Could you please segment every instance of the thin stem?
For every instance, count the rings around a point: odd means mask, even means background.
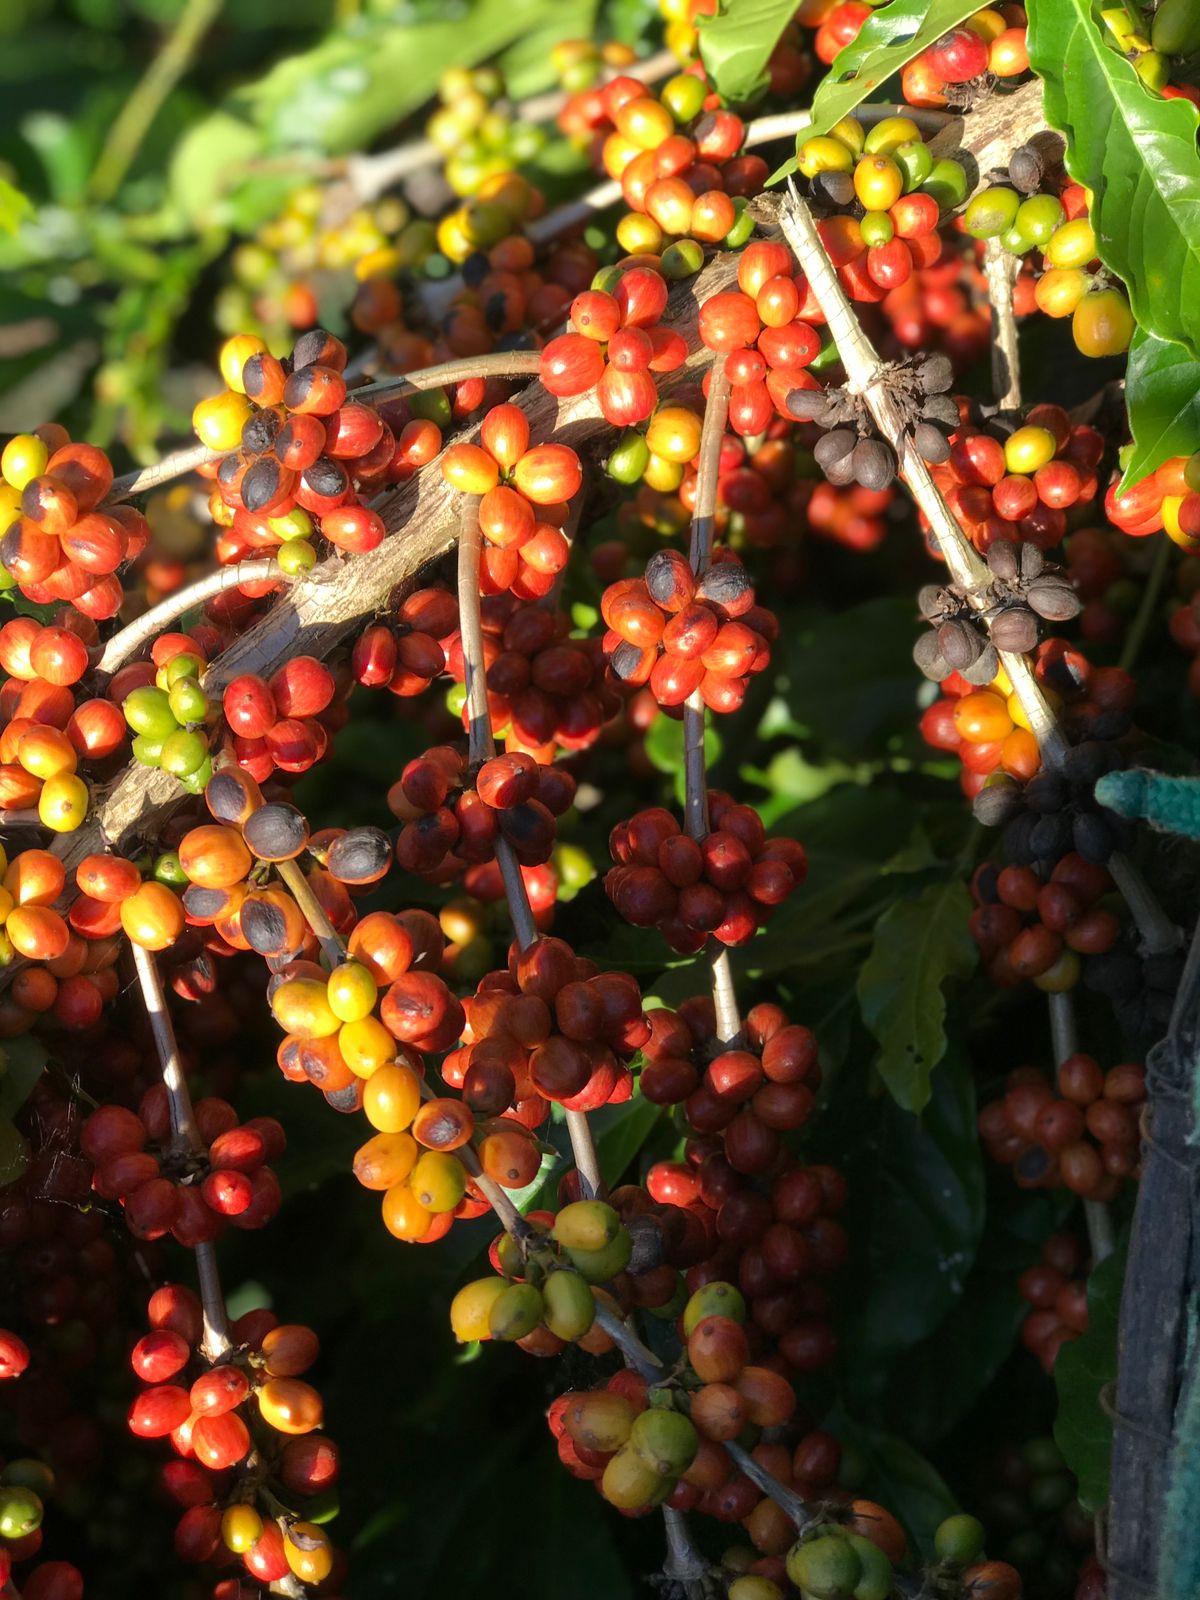
[[[1075,1011],[1072,993],[1066,992],[1048,994],[1053,1053],[1057,1078],[1058,1072],[1066,1060],[1079,1051]],[[1083,1204],[1093,1264],[1097,1265],[1113,1252],[1115,1242],[1111,1212],[1107,1204],[1101,1201],[1085,1200]]]
[[[686,1596],[703,1596],[710,1592],[712,1567],[692,1541],[685,1514],[669,1506],[664,1506],[662,1510],[668,1550],[667,1558],[663,1570],[663,1576],[682,1586]]]
[[[479,588],[479,570],[482,542],[478,516],[478,496],[463,496],[460,512],[457,577],[457,592],[468,720],[468,765],[472,768],[494,755],[495,745],[488,703]],[[519,863],[508,840],[497,834],[495,849],[517,948],[526,951],[537,939],[538,933]],[[606,1191],[587,1113],[567,1110],[565,1120],[584,1199],[601,1195]]]
[[[783,1485],[758,1463],[750,1453],[730,1440],[724,1447],[737,1467],[767,1496],[781,1507],[801,1532],[815,1520],[807,1504],[798,1496]]]
[[[480,499],[474,495],[464,495],[460,506],[457,570],[457,591],[468,723],[468,765],[472,767],[494,756],[495,746],[488,703],[479,588],[479,577],[482,543],[478,514]]]
[[[204,35],[222,8],[222,0],[187,0],[165,42],[127,98],[111,127],[90,179],[89,188],[92,199],[103,201],[111,199],[119,187],[165,101],[188,68]]]
[[[472,380],[477,378],[537,376],[540,366],[540,355],[537,351],[515,350],[480,355],[439,364],[399,376],[384,379],[352,389],[350,393],[355,402],[374,402]]]
[[[200,466],[222,459],[225,452],[215,450],[203,445],[192,445],[171,453],[155,464],[116,478],[104,503],[113,504],[122,502],[193,471]]]
[[[107,641],[95,669],[100,674],[111,674],[177,618],[229,588],[249,583],[285,578],[274,559],[261,559],[221,568],[171,595],[141,615]]]
[[[295,859],[274,863],[276,870],[296,902],[310,928],[317,939],[323,956],[331,969],[345,960],[346,951],[344,943],[332,924],[303,871]]]
[[[1013,291],[1018,269],[1017,261],[1001,244],[998,239],[990,239],[985,246],[984,271],[991,310],[992,334],[991,352],[992,384],[996,404],[1002,409],[1017,408],[1021,403],[1021,390],[1018,333],[1013,303]]]
[[[203,1155],[204,1146],[195,1118],[183,1071],[177,1043],[153,953],[136,944],[132,944],[134,964],[146,1009],[167,1095],[173,1147],[180,1154]],[[194,1251],[200,1291],[204,1330],[202,1347],[207,1359],[216,1362],[230,1349],[229,1323],[217,1268],[215,1248],[210,1240],[196,1244]]]
[[[1155,611],[1163,583],[1168,571],[1173,547],[1165,534],[1159,541],[1152,566],[1144,586],[1137,610],[1124,644],[1118,663],[1119,670],[1131,672],[1137,660]]]
[[[862,395],[882,436],[892,444],[911,494],[928,521],[951,576],[963,588],[973,609],[984,613],[990,573],[966,537],[938,489],[886,384],[886,369],[860,325],[818,235],[812,216],[793,184],[788,197],[780,217],[782,230],[813,290],[837,345],[850,387]],[[1047,767],[1059,767],[1069,747],[1026,655],[1000,651],[1000,657]],[[1148,952],[1176,949],[1180,933],[1163,912],[1135,866],[1118,852],[1109,861],[1109,871],[1125,898]]]
[[[689,558],[694,573],[701,578],[710,568],[715,527],[720,453],[727,419],[730,389],[723,356],[718,356],[712,366],[700,443],[695,503],[690,534]],[[708,795],[705,747],[706,706],[698,689],[684,703],[685,832],[699,843],[709,831]],[[711,938],[707,947],[717,1035],[723,1046],[734,1044],[742,1030],[728,948]]]
[[[612,1340],[620,1351],[627,1365],[635,1371],[649,1383],[658,1383],[664,1375],[664,1367],[659,1358],[645,1345],[626,1321],[602,1302],[597,1301],[595,1321]]]

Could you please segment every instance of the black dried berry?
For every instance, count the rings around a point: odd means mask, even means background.
[[[972,806],[974,816],[983,826],[992,827],[1002,826],[1011,820],[1020,810],[1022,798],[1020,785],[1005,774],[993,774],[975,797]]]
[[[958,407],[950,396],[942,394],[928,396],[922,403],[921,414],[929,422],[941,424],[953,430],[959,426],[959,416]]]
[[[990,623],[990,636],[998,650],[1015,653],[1027,653],[1037,645],[1038,636],[1037,620],[1029,609],[1022,605],[1004,608]]]
[[[851,429],[835,429],[816,442],[813,452],[814,459],[826,474],[834,464],[851,455],[858,443],[857,435]]]
[[[953,620],[944,623],[938,628],[936,637],[939,651],[952,671],[964,671],[976,661],[984,648],[985,642],[969,621]]]
[[[790,392],[787,397],[787,408],[791,415],[799,420],[806,421],[815,420],[825,412],[828,403],[826,392],[819,390],[796,389]]]
[[[1075,816],[1073,830],[1074,849],[1087,861],[1101,864],[1107,861],[1115,846],[1113,831],[1103,817],[1097,813],[1083,812]]]
[[[896,459],[890,446],[884,441],[876,439],[859,440],[853,452],[854,474],[858,483],[867,490],[880,491],[886,488],[893,480],[896,468]]]
[[[363,826],[349,830],[336,839],[329,848],[325,863],[330,874],[342,883],[356,885],[374,883],[383,877],[390,867],[392,856],[391,842],[387,834],[375,827]]]
[[[1016,149],[1010,159],[1008,169],[1009,179],[1015,189],[1026,195],[1033,195],[1040,186],[1044,171],[1043,161],[1037,149],[1028,143]]]
[[[309,839],[309,827],[304,814],[295,807],[285,802],[274,802],[263,805],[248,818],[243,827],[245,842],[253,854],[261,860],[282,861],[293,859],[303,851]]]
[[[913,435],[914,444],[921,458],[929,465],[939,465],[949,460],[952,452],[949,441],[941,430],[930,422],[922,421],[916,425]]]
[[[990,684],[997,674],[1000,664],[998,652],[989,641],[984,647],[976,661],[962,671],[962,676],[974,686],[981,687]]]
[[[1082,608],[1080,597],[1065,579],[1053,577],[1040,577],[1027,587],[1026,593],[1029,604],[1043,619],[1054,622],[1067,621],[1077,615]]]
[[[920,635],[913,648],[913,660],[924,676],[934,682],[939,682],[949,675],[950,668],[938,650],[938,635],[931,631]]]
[[[923,392],[927,395],[943,393],[949,390],[953,381],[953,365],[945,354],[937,353],[926,358],[916,369],[916,376]]]

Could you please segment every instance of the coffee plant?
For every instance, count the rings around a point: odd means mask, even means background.
[[[0,1593],[15,1600],[570,1596],[574,1600],[1180,1600],[1199,1591],[1200,1420],[1194,1339],[1200,966],[1192,943],[1200,840],[1200,14],[1193,0],[1100,9],[1076,0],[671,0],[268,3],[19,0],[0,21],[0,441]]]

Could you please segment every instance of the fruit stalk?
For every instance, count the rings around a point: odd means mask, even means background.
[[[174,1031],[154,955],[139,944],[131,942],[135,967],[149,1021],[167,1095],[173,1146],[181,1154],[201,1154],[204,1147],[195,1119]],[[211,1241],[200,1241],[194,1249],[204,1322],[203,1351],[210,1361],[217,1362],[230,1348],[229,1322],[217,1268],[215,1246]]]

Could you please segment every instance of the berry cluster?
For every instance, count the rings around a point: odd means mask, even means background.
[[[222,534],[217,543],[217,559],[228,564],[263,550],[273,551],[284,573],[295,574],[311,568],[318,558],[314,540],[319,534],[341,551],[358,552],[375,549],[386,535],[382,519],[362,498],[388,483],[398,481],[434,458],[441,446],[440,430],[427,420],[414,420],[396,435],[378,411],[349,398],[344,373],[348,357],[344,344],[318,327],[299,338],[290,357],[280,362],[255,335],[235,335],[221,348],[220,367],[228,389],[197,404],[192,419],[197,438],[223,456],[206,470],[215,482],[209,509]]]
[[[665,549],[652,557],[642,578],[622,579],[608,588],[601,601],[601,614],[608,628],[602,644],[614,678],[633,689],[647,684],[659,707],[674,711],[696,692],[713,712],[732,712],[742,705],[750,678],[768,666],[771,641],[777,637],[778,625],[773,613],[755,603],[754,586],[740,559],[728,552],[698,579],[683,554]]]
[[[1050,1236],[1043,1245],[1039,1261],[1025,1270],[1017,1281],[1022,1298],[1032,1307],[1022,1326],[1022,1342],[1048,1373],[1052,1371],[1060,1348],[1086,1332],[1088,1327],[1087,1278],[1088,1262],[1081,1242],[1072,1232],[1058,1232]]]
[[[160,1239],[167,1233],[187,1248],[218,1238],[228,1224],[244,1229],[260,1229],[277,1213],[281,1199],[279,1183],[266,1161],[281,1154],[287,1143],[283,1128],[274,1118],[256,1118],[239,1125],[236,1110],[226,1101],[212,1097],[196,1102],[195,1124],[203,1148],[193,1152],[183,1147],[171,1126],[166,1089],[160,1084],[146,1092],[136,1113],[118,1104],[103,1105],[83,1124],[81,1150],[94,1165],[93,1188],[101,1198],[120,1202],[128,1230],[138,1239]]]
[[[1014,153],[1005,182],[978,191],[962,215],[966,233],[979,240],[997,239],[1004,249],[1021,258],[1040,249],[1043,266],[1032,287],[1035,307],[1053,318],[1072,318],[1072,334],[1077,348],[1088,357],[1116,355],[1128,348],[1135,323],[1126,296],[1099,267],[1096,235],[1088,217],[1089,199],[1082,185],[1067,183],[1058,195],[1043,190],[1042,158],[1028,145]]]
[[[679,332],[663,326],[660,320],[667,306],[668,287],[661,273],[643,266],[612,274],[612,290],[589,288],[575,297],[570,306],[571,330],[550,340],[540,354],[539,379],[549,393],[564,399],[594,390],[604,417],[614,426],[628,429],[649,419],[659,402],[655,374],[675,372],[685,361],[688,347]],[[698,424],[693,447],[686,459],[696,452]]]
[[[787,838],[768,839],[758,813],[721,791],[708,791],[709,829],[699,841],[683,832],[674,815],[662,808],[651,808],[616,826],[609,838],[615,866],[605,876],[605,890],[620,915],[636,927],[657,927],[673,950],[695,954],[711,936],[724,945],[744,945],[807,875],[807,857],[798,841]]]
[[[1009,2],[998,7],[987,7],[968,18],[962,27],[952,29],[907,64],[901,74],[902,93],[909,105],[932,108],[969,105],[981,90],[985,92],[990,79],[1017,78],[1029,70],[1029,59],[1026,41],[1027,19],[1024,6]]]
[[[356,682],[370,688],[382,687],[404,699],[420,694],[445,670],[448,644],[458,629],[458,605],[449,591],[432,586],[412,592],[399,603],[394,624],[374,623],[363,631],[355,642],[351,657],[351,672]]]
[[[205,1330],[200,1302],[188,1288],[167,1284],[152,1293],[146,1310],[151,1329],[133,1348],[129,1359],[135,1375],[144,1385],[128,1409],[128,1427],[137,1438],[169,1438],[178,1458],[161,1467],[162,1488],[182,1512],[175,1530],[175,1549],[183,1560],[198,1563],[219,1560],[223,1551],[238,1556],[249,1577],[269,1586],[291,1577],[315,1586],[330,1577],[338,1558],[325,1531],[303,1513],[325,1511],[321,1500],[338,1480],[337,1448],[320,1433],[324,1409],[319,1392],[301,1377],[318,1358],[318,1337],[303,1325],[281,1325],[270,1311],[250,1310],[230,1327],[229,1344],[214,1362],[201,1353]]]
[[[616,241],[628,254],[661,256],[664,273],[677,278],[699,270],[706,244],[737,248],[749,235],[751,223],[744,209],[745,198],[760,191],[769,167],[760,155],[740,154],[746,130],[742,119],[722,105],[698,66],[667,80],[656,97],[636,79],[623,75],[568,102],[559,124],[577,135],[588,134],[603,171],[621,183],[622,197],[631,210],[616,223]]]
[[[1036,1068],[1018,1068],[1007,1077],[1004,1097],[986,1106],[979,1119],[980,1132],[992,1160],[1011,1166],[1018,1185],[1031,1188],[1063,1186],[1084,1199],[1106,1201],[1114,1198],[1124,1178],[1138,1175],[1138,1114],[1146,1098],[1144,1070],[1138,1064],[1124,1063],[1104,1071],[1093,1056],[1077,1053],[1062,1062],[1057,1073],[1057,1088]]]
[[[514,595],[486,596],[481,607],[489,711],[493,730],[504,737],[507,750],[525,750],[543,764],[553,761],[557,745],[569,751],[586,749],[596,741],[604,724],[619,708],[619,699],[606,678],[600,639],[573,638],[569,617],[561,611],[521,604]],[[447,670],[461,685],[466,683],[461,637],[452,639],[447,654]],[[452,709],[460,710],[464,729],[470,725],[463,689],[452,701]]]
[[[471,776],[464,754],[453,746],[440,745],[411,760],[388,793],[389,808],[404,825],[395,845],[396,860],[403,869],[443,882],[457,875],[464,865],[494,860],[498,836],[508,841],[521,866],[536,866],[548,861],[555,842],[557,818],[571,806],[575,791],[575,780],[559,765],[542,765],[523,751],[489,758]]]
[[[1061,542],[1067,530],[1067,511],[1089,505],[1098,490],[1096,471],[1104,453],[1103,438],[1085,424],[1073,424],[1063,408],[1049,403],[1032,407],[1022,417],[999,414],[981,427],[967,415],[951,439],[948,459],[933,468],[933,476],[949,506],[976,547],[986,555],[995,542],[1032,543],[1045,552]]]
[[[637,982],[627,974],[601,972],[559,938],[543,937],[510,959],[509,970],[486,974],[465,1004],[466,1024],[461,1047],[446,1058],[441,1073],[446,1084],[461,1091],[465,1110],[486,1117],[514,1118],[519,1130],[538,1128],[549,1114],[551,1102],[580,1112],[628,1099],[633,1085],[628,1064],[651,1035]]]
[[[566,517],[566,503],[581,489],[582,473],[578,455],[569,446],[551,443],[531,447],[529,423],[525,412],[515,405],[505,404],[489,409],[479,429],[480,444],[453,444],[440,459],[443,481],[461,492],[481,496],[478,511],[479,527],[486,543],[480,565],[480,590],[487,596],[512,591],[517,599],[534,600],[547,595],[567,560],[569,545],[559,527]]]
[[[1200,482],[1200,455],[1171,457],[1151,474],[1135,483],[1122,493],[1119,479],[1114,477],[1105,494],[1104,509],[1107,520],[1129,536],[1145,537],[1162,530],[1187,553],[1195,553],[1200,547],[1200,494],[1196,487]]]
[[[331,730],[342,722],[341,708],[336,702],[339,688],[329,668],[312,656],[291,657],[268,681],[255,674],[242,674],[229,681],[222,695],[222,712],[232,738],[232,752],[237,764],[257,782],[264,782],[276,772],[295,775],[306,771],[328,754]]]
[[[1051,860],[1049,869],[1025,865],[980,867],[971,882],[976,906],[969,925],[991,982],[1006,988],[1028,979],[1050,994],[1072,988],[1080,976],[1080,957],[1105,953],[1115,947],[1121,928],[1116,915],[1098,903],[1112,886],[1105,867],[1073,852]]]
[[[877,301],[909,280],[915,270],[934,265],[942,255],[942,242],[936,231],[943,212],[962,203],[968,190],[962,165],[947,158],[936,160],[914,120],[901,116],[885,118],[867,130],[853,116],[841,120],[829,134],[798,141],[797,161],[800,172],[809,180],[814,200],[843,213],[829,229],[826,244],[836,240],[838,253],[830,252],[848,292],[857,300]]]
[[[117,615],[124,593],[116,569],[142,552],[150,537],[144,517],[129,506],[103,506],[113,484],[113,468],[104,452],[92,445],[71,442],[65,427],[49,422],[34,433],[11,437],[0,456],[0,562],[4,569],[3,588],[18,587],[25,598],[39,605],[68,604],[83,616],[99,622]]]
[[[878,434],[862,397],[846,387],[817,393],[801,391],[788,397],[791,414],[825,431],[813,448],[814,459],[833,485],[843,487],[855,483],[870,490],[885,490],[893,481],[898,465],[894,448]],[[945,354],[928,357],[917,366],[895,366],[888,376],[892,397],[912,431],[914,442],[924,461],[944,464],[952,455],[948,436],[961,426],[960,405],[947,393],[953,380],[953,366]]]

